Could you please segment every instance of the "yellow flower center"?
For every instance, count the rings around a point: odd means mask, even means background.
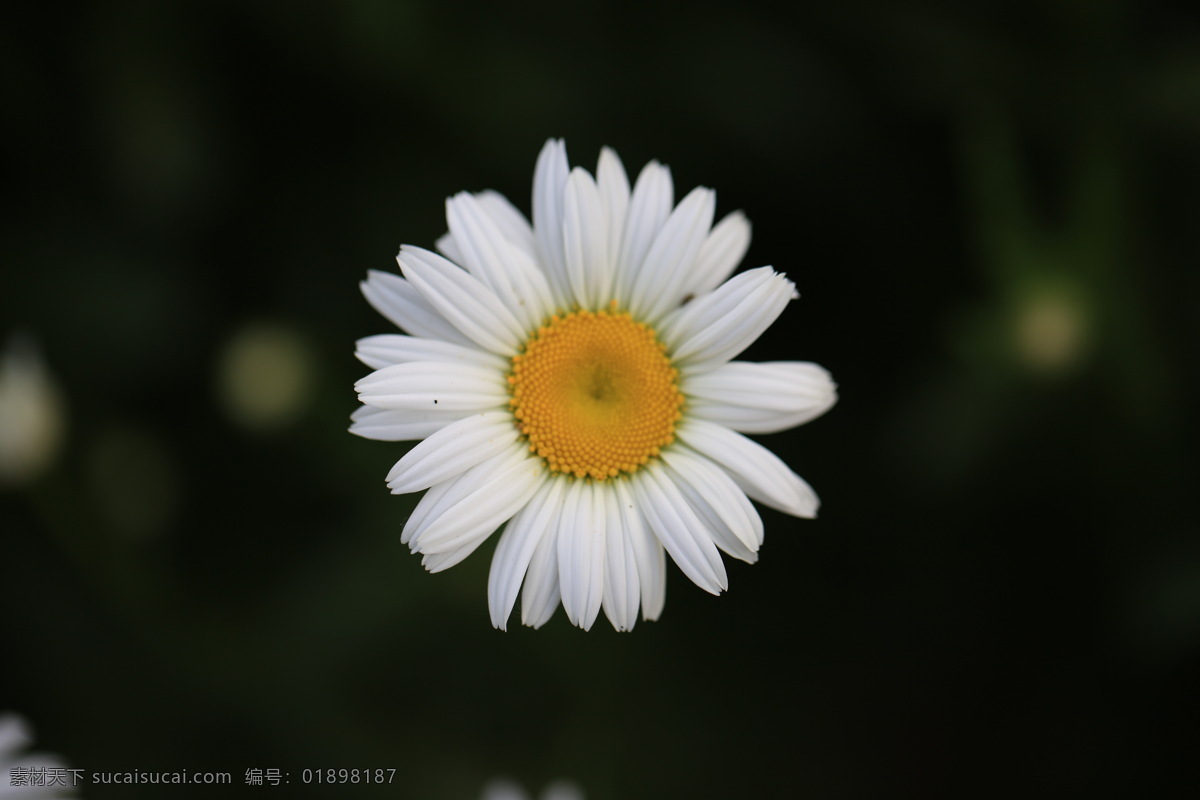
[[[673,368],[653,330],[618,311],[615,300],[608,310],[592,311],[581,310],[553,316],[529,338],[522,353],[513,357],[510,384],[512,411],[531,451],[543,458],[551,470],[600,480],[635,471],[674,439],[674,429],[685,400],[678,387],[678,371]]]

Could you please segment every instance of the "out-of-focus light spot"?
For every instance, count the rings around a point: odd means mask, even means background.
[[[60,448],[65,433],[65,409],[61,393],[52,378],[34,342],[25,336],[14,336],[0,352],[0,486],[17,486],[29,483],[41,476],[52,463]]]
[[[507,779],[495,779],[486,784],[480,800],[529,800],[528,794],[516,783]]]
[[[560,780],[551,784],[544,789],[542,795],[542,800],[584,800],[584,793],[577,785],[570,781]]]
[[[235,422],[249,429],[263,431],[281,428],[295,421],[308,406],[313,378],[313,359],[306,344],[294,329],[279,324],[253,323],[235,333],[228,342],[219,360],[217,377],[219,396],[224,409]]]
[[[177,464],[171,453],[157,438],[146,432],[125,428],[113,428],[102,433],[85,453],[85,467],[90,491],[101,514],[116,533],[130,539],[145,539],[160,534],[172,521],[180,501],[181,485]]]
[[[32,779],[27,787],[21,787],[16,780],[17,768],[22,767],[29,771],[42,770],[44,775],[49,770],[65,770],[66,766],[60,756],[37,752],[25,752],[33,740],[32,731],[27,721],[15,712],[0,712],[0,798],[26,798],[30,800],[52,797],[60,798],[77,797],[72,788],[49,789],[47,793],[34,787]]]
[[[1062,371],[1076,364],[1084,354],[1090,338],[1090,321],[1088,311],[1081,299],[1071,292],[1050,288],[1041,288],[1030,292],[1017,307],[1013,331],[1015,348],[1021,361],[1034,370],[1048,373]]]
[[[480,800],[529,800],[530,797],[520,785],[507,778],[492,779],[485,787]],[[539,796],[539,800],[584,800],[584,795],[581,789],[572,782],[560,780],[548,785]]]

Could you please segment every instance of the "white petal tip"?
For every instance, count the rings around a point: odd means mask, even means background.
[[[794,509],[789,509],[790,513],[794,516],[805,519],[816,519],[820,506],[820,500],[814,495],[810,495],[801,499],[794,503]]]

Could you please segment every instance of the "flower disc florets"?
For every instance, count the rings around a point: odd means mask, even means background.
[[[528,340],[522,353],[514,356],[509,381],[513,414],[530,450],[544,459],[551,470],[601,480],[633,472],[659,454],[661,448],[671,443],[684,400],[678,386],[678,374],[652,329],[636,321],[613,301],[608,309],[594,312],[582,310],[550,317]]]

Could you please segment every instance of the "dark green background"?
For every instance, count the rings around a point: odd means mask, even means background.
[[[566,776],[595,800],[623,798],[1161,796],[1197,745],[1200,571],[1196,516],[1200,213],[1200,25],[1160,3],[1070,2],[723,4],[260,2],[93,2],[69,9],[5,10],[0,28],[4,209],[0,219],[0,337],[21,329],[36,338],[68,404],[68,438],[51,470],[33,482],[0,489],[0,709],[20,710],[37,728],[39,745],[88,770],[219,770],[288,769],[291,787],[244,789],[253,796],[475,798],[489,777],[508,774],[532,789]],[[603,619],[585,635],[558,613],[542,631],[491,629],[484,592],[492,543],[454,570],[431,577],[397,540],[412,499],[389,496],[383,478],[403,447],[349,436],[355,338],[390,330],[357,293],[366,269],[390,269],[401,242],[429,246],[444,230],[442,199],[459,190],[499,189],[527,212],[534,158],[548,136],[565,136],[573,162],[592,168],[601,145],[615,146],[632,173],[653,157],[671,165],[679,197],[698,183],[718,189],[718,214],[743,208],[755,226],[747,263],[786,270],[803,296],[746,357],[817,360],[840,382],[841,403],[814,424],[763,439],[816,487],[825,505],[815,523],[763,511],[768,534],[759,565],[730,564],[730,593],[713,599],[671,568],[664,618],[618,636]],[[266,321],[294,331],[315,371],[300,418],[265,432],[240,427],[218,400],[218,363],[237,332]],[[1079,342],[1052,365],[1037,362],[1018,333],[1046,297]],[[302,768],[396,767],[391,789],[297,786]],[[230,789],[85,786],[85,797],[227,796]]]

